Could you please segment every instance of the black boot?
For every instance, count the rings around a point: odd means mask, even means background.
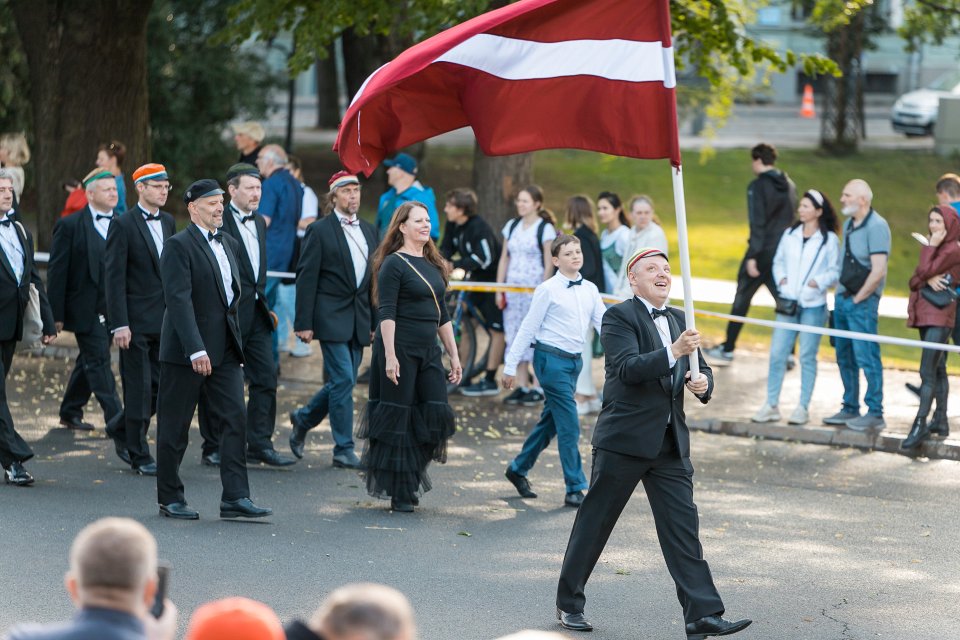
[[[930,432],[925,419],[918,416],[915,420],[908,436],[901,444],[901,449],[907,450],[912,449],[920,445],[923,441],[929,437]]]
[[[947,419],[946,412],[942,412],[938,409],[934,414],[928,425],[930,434],[945,438],[949,436],[949,424]]]

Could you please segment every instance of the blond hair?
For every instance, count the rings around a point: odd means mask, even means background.
[[[7,164],[10,166],[22,166],[26,164],[30,161],[31,155],[30,150],[24,133],[7,133],[0,136],[0,148],[4,149],[7,153]]]

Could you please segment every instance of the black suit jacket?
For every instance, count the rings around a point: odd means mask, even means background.
[[[312,330],[317,340],[333,342],[348,342],[355,338],[362,346],[370,345],[370,334],[375,328],[375,317],[371,309],[370,289],[371,281],[371,259],[378,243],[377,233],[372,224],[361,220],[360,226],[367,243],[367,268],[359,288],[356,284],[355,272],[347,238],[337,215],[332,213],[310,224],[303,241],[297,270],[295,331]]]
[[[239,313],[241,332],[244,337],[250,334],[257,315],[272,328],[272,321],[270,317],[265,293],[267,265],[266,252],[266,225],[262,216],[255,214],[254,222],[259,240],[259,251],[260,263],[258,272],[254,273],[252,264],[243,241],[243,236],[234,217],[232,208],[228,206],[224,212],[224,222],[221,231],[237,239],[240,254],[238,262],[241,285],[241,298],[239,308]]]
[[[229,306],[217,259],[206,238],[195,224],[191,223],[187,228],[171,237],[165,244],[160,262],[166,308],[163,320],[160,348],[160,361],[190,366],[190,355],[205,350],[213,366],[220,366],[229,347],[233,346],[236,357],[242,361],[242,345],[238,314],[241,291],[238,262],[240,248],[234,238],[223,233],[223,244],[231,269],[234,298]]]
[[[13,226],[17,233],[24,256],[24,266],[22,282],[16,281],[13,269],[4,252],[0,249],[0,342],[15,341],[22,339],[25,309],[29,300],[31,283],[35,285],[39,293],[41,316],[44,335],[56,335],[53,316],[45,289],[34,260],[34,249],[32,237],[28,231],[15,222]]]
[[[106,304],[104,292],[104,263],[105,243],[94,226],[93,215],[88,205],[79,211],[58,220],[54,228],[48,268],[48,293],[55,321],[64,323],[64,329],[79,333],[91,332],[99,321],[98,315],[106,315]],[[119,220],[115,215],[112,226]]]
[[[112,330],[126,326],[134,333],[160,335],[165,307],[160,269],[160,257],[150,230],[139,206],[135,206],[111,223],[107,238],[105,258],[105,290],[108,326]],[[160,225],[164,242],[176,233],[175,220],[171,214],[160,211]]]
[[[668,422],[672,423],[680,458],[689,459],[689,435],[684,412],[684,377],[689,368],[688,357],[679,358],[672,372],[668,365],[668,357],[655,325],[644,304],[635,297],[606,310],[602,322],[601,339],[606,355],[605,365],[604,404],[595,427],[592,443],[594,447],[636,457],[652,459],[658,456]],[[709,402],[713,389],[712,372],[698,350],[700,371],[708,377],[708,391],[699,399],[703,403]],[[684,317],[677,309],[669,308],[680,333],[685,329]]]

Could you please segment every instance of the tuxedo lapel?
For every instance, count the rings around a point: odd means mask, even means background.
[[[678,359],[677,360],[673,369],[672,392],[673,397],[682,392],[682,388],[686,373],[689,368],[689,357],[685,356]],[[680,334],[679,325],[671,310],[666,317],[670,328],[671,340],[676,341]]]
[[[648,342],[650,352],[662,348],[662,342],[660,338],[659,332],[645,304],[634,296],[634,309],[637,320],[643,330]],[[658,379],[665,393],[670,393],[671,380],[667,375]],[[643,346],[641,343],[641,351]]]
[[[337,240],[337,244],[341,253],[345,272],[348,276],[347,281],[356,288],[355,270],[352,257],[346,236],[346,232],[343,228],[339,218],[335,213],[331,213],[327,218],[331,221],[328,223],[332,228],[331,232]]]
[[[134,218],[134,223],[144,240],[158,274],[160,273],[159,256],[153,236],[139,206],[135,206],[127,215],[132,215]]]
[[[0,250],[0,264],[8,274],[13,282],[19,285],[20,284],[15,277],[15,273],[6,255],[6,251]],[[16,222],[12,224],[16,231],[17,237],[20,238],[20,243],[24,253],[24,274],[30,273],[27,263],[26,257],[27,255],[26,247],[24,246],[25,242],[16,226]]]
[[[231,287],[233,291],[233,304],[230,306],[235,306],[239,304],[241,293],[241,288],[239,271],[239,267],[231,250],[224,246],[224,250],[231,270],[231,274],[232,278]],[[245,248],[243,253],[246,253]]]
[[[363,280],[361,282],[361,289],[370,280],[371,276],[370,260],[369,259],[377,245],[375,228],[371,225],[362,221],[359,226],[363,232],[364,237],[367,243],[367,254],[368,258]]]
[[[260,266],[259,273],[255,274],[255,280],[258,291],[262,286],[265,287],[267,266],[266,253],[266,237],[267,229],[266,224],[262,216],[256,215],[254,221],[258,234],[258,247],[260,259]],[[297,265],[292,265],[294,272]]]
[[[243,237],[242,236],[243,232],[235,219],[232,206],[228,208],[224,215],[224,226],[229,230],[229,234],[235,238],[241,245],[243,257],[241,261],[240,268],[250,275],[252,281],[256,281],[256,279]]]
[[[89,272],[94,283],[96,284],[100,282],[102,251],[100,245],[101,238],[94,224],[94,215],[92,211],[88,206],[80,220],[87,252],[89,268]]]
[[[190,228],[190,233],[198,244],[201,251],[206,258],[214,274],[220,296],[225,307],[229,307],[220,269],[216,256],[210,246],[208,241],[202,234],[200,230],[195,224],[191,223]],[[231,268],[233,271],[233,264]]]

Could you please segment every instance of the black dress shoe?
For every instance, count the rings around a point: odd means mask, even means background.
[[[911,383],[905,383],[906,389],[918,397],[920,396],[921,392],[919,385],[915,385]]]
[[[411,501],[399,500],[395,498],[391,498],[391,510],[393,511],[405,513],[413,513],[415,509],[414,503]]]
[[[203,456],[202,455],[201,463],[206,466],[219,467],[221,462],[221,458],[218,450],[211,453]]]
[[[719,615],[710,615],[693,622],[686,624],[686,631],[688,640],[703,640],[708,636],[720,636],[733,634],[743,630],[751,624],[753,620],[745,619],[734,622],[728,621],[724,619]]]
[[[176,502],[165,505],[159,505],[159,512],[161,516],[175,519],[190,520],[199,520],[199,513],[191,508],[184,502]]]
[[[289,445],[292,452],[297,459],[302,459],[304,454],[305,440],[307,433],[309,430],[297,416],[297,411],[290,411],[289,417],[292,427],[292,431],[289,440]]]
[[[533,491],[527,478],[518,474],[508,467],[505,473],[505,477],[512,483],[521,497],[530,499],[537,498],[537,494]]]
[[[28,486],[34,483],[34,478],[27,472],[22,463],[18,461],[14,461],[8,466],[4,468],[4,477],[5,483],[13,484],[17,486]]]
[[[109,434],[107,435],[112,438],[117,456],[127,465],[132,465],[132,459],[129,452],[126,447],[124,441]]]
[[[584,497],[583,491],[567,492],[564,501],[565,506],[577,508],[583,503]]]
[[[155,462],[151,462],[140,465],[133,464],[132,467],[133,471],[139,475],[150,476],[157,476],[157,466]]]
[[[240,517],[247,518],[256,518],[265,517],[273,514],[272,509],[258,507],[248,498],[239,498],[241,499],[230,501],[221,501],[220,506],[220,518],[236,518]]]
[[[590,632],[593,630],[593,625],[587,620],[582,612],[578,613],[570,613],[564,612],[558,608],[557,611],[557,617],[561,626],[566,629],[573,631]]]
[[[248,450],[246,456],[248,461],[258,461],[271,466],[280,467],[290,466],[296,464],[296,460],[291,458],[280,455],[275,449],[267,449],[259,451],[253,450]]]
[[[92,431],[96,428],[92,424],[84,422],[78,418],[60,418],[60,426],[68,429],[80,431]]]
[[[364,469],[360,459],[353,450],[349,450],[340,454],[334,455],[332,461],[333,467],[342,468],[360,470]]]

